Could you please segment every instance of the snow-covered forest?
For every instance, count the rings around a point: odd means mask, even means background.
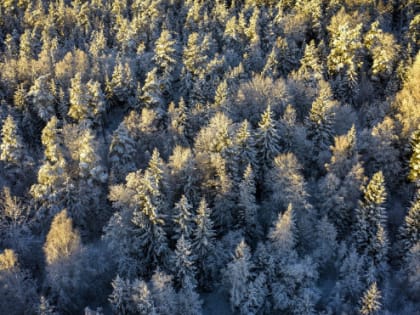
[[[0,0],[0,314],[173,315],[222,314],[349,315],[420,315],[420,3],[412,0]]]

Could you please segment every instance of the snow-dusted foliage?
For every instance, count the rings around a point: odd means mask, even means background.
[[[0,314],[130,314],[181,315],[192,314],[306,314],[415,314],[419,308],[420,95],[420,23],[418,1],[316,0],[218,0],[212,1],[190,0],[0,0]]]

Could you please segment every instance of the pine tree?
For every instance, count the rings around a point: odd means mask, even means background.
[[[308,117],[306,121],[306,125],[308,130],[308,137],[311,141],[313,145],[313,150],[312,157],[318,164],[322,168],[329,157],[322,156],[327,155],[328,149],[332,143],[333,137],[334,109],[337,104],[333,99],[332,93],[328,83],[321,81],[319,95],[313,103]]]
[[[294,215],[293,207],[290,203],[288,207],[284,214],[279,213],[277,220],[274,225],[270,231],[269,236],[270,241],[273,247],[277,252],[277,256],[288,253],[294,249],[296,245],[296,237],[295,235],[296,231]]]
[[[200,295],[196,292],[196,288],[193,280],[187,277],[184,282],[184,286],[182,287],[178,293],[178,312],[187,315],[198,315],[202,314],[202,300],[200,299]]]
[[[150,289],[156,310],[158,314],[167,315],[171,315],[177,313],[177,296],[173,287],[172,278],[173,277],[166,274],[158,269],[155,270],[150,281]]]
[[[243,239],[236,248],[235,253],[234,260],[227,265],[225,276],[229,287],[230,303],[232,311],[236,311],[247,298],[247,288],[250,275],[251,263],[251,256],[250,249]]]
[[[131,288],[129,280],[125,280],[121,278],[118,274],[117,277],[112,281],[111,286],[112,284],[113,291],[109,297],[109,301],[113,310],[118,314],[126,315],[130,313],[129,312],[130,307],[129,303],[131,296]]]
[[[215,248],[215,231],[213,227],[213,222],[211,218],[211,210],[208,206],[204,198],[200,202],[195,219],[195,228],[193,232],[192,242],[192,251],[196,256],[197,265],[198,269],[197,276],[200,286],[209,286],[209,275],[213,267],[211,264]]]
[[[170,80],[173,72],[176,66],[177,62],[177,53],[176,42],[173,38],[173,35],[166,29],[162,29],[160,36],[155,43],[155,53],[153,58],[160,71],[166,79],[166,80]]]
[[[24,166],[25,162],[29,162],[27,157],[25,155],[25,148],[21,137],[18,131],[18,128],[12,116],[9,114],[3,124],[2,128],[0,150],[0,160],[5,162],[9,166],[13,166],[20,167]]]
[[[31,277],[30,273],[20,267],[17,254],[11,249],[4,249],[0,254],[0,296],[2,297],[0,300],[0,312],[3,314],[24,314],[25,312],[34,314],[37,306],[36,282]]]
[[[253,170],[249,163],[243,175],[243,179],[239,185],[239,203],[238,201],[240,223],[244,224],[245,229],[245,233],[249,239],[254,238],[259,235],[260,231],[258,221],[258,207],[256,201],[256,189]]]
[[[323,78],[323,66],[319,54],[317,47],[316,48],[315,43],[312,39],[305,47],[304,55],[301,59],[301,65],[298,71],[299,75],[308,83],[309,83],[313,86],[320,80]]]
[[[382,297],[381,296],[381,292],[378,290],[376,282],[373,282],[368,289],[364,294],[361,300],[360,314],[365,315],[373,315],[378,314],[382,307],[381,302]]]
[[[225,155],[227,159],[228,167],[233,176],[233,180],[237,183],[240,181],[246,169],[249,165],[253,168],[254,172],[257,169],[258,165],[256,158],[257,154],[255,146],[254,136],[253,135],[248,121],[244,120],[240,125],[234,136],[231,147],[226,150]]]
[[[163,114],[164,106],[164,101],[162,92],[161,85],[157,76],[157,68],[153,68],[149,73],[148,71],[142,90],[143,94],[141,98],[142,102],[149,108],[153,108],[158,110],[160,114]]]
[[[144,315],[157,315],[152,298],[151,293],[146,282],[142,280],[135,279],[131,285],[131,293],[132,291],[131,299],[135,309],[135,314]]]
[[[58,162],[63,156],[61,147],[62,145],[62,140],[60,136],[61,131],[58,126],[59,121],[55,115],[50,120],[46,125],[42,131],[41,139],[43,146],[44,144],[45,149],[44,153],[47,160],[53,163]]]
[[[192,235],[193,225],[192,227],[193,220],[191,211],[192,205],[188,201],[184,194],[182,196],[178,203],[175,204],[174,211],[174,215],[173,219],[175,227],[174,229],[175,231],[173,238],[177,240],[183,235],[188,238]]]
[[[188,280],[196,287],[196,282],[195,277],[196,271],[195,262],[196,258],[192,251],[192,247],[190,241],[186,239],[184,235],[181,235],[176,244],[174,259],[174,270],[177,282],[178,282],[180,287],[186,287]]]
[[[28,96],[32,98],[32,103],[38,115],[42,120],[46,122],[50,120],[55,114],[55,99],[53,95],[50,90],[49,83],[50,75],[44,75],[36,79],[33,86],[29,89]]]
[[[92,131],[89,127],[85,130],[84,130],[79,141],[79,148],[78,152],[79,162],[79,176],[84,179],[86,179],[89,185],[91,185],[95,182],[100,183],[105,183],[107,179],[107,175],[106,170],[102,167],[100,162],[100,158],[97,152],[97,144]]]
[[[408,178],[412,181],[416,183],[417,186],[420,186],[420,128],[414,132],[413,133],[411,137],[411,142],[412,152],[409,163],[409,167],[410,169]]]
[[[266,110],[262,115],[256,132],[255,137],[257,152],[257,157],[261,163],[264,172],[266,172],[271,166],[275,156],[276,156],[280,153],[280,149],[279,145],[280,141],[277,131],[277,127],[273,118],[273,114],[270,106],[267,106]]]
[[[82,81],[82,77],[80,72],[76,73],[75,77],[71,79],[71,86],[69,90],[70,104],[68,115],[72,118],[76,120],[82,120],[86,119],[90,116],[89,105],[89,96],[87,92],[86,85]]]
[[[383,206],[386,200],[386,193],[383,175],[382,172],[377,172],[372,177],[365,189],[363,199],[356,211],[356,223],[354,233],[358,249],[361,254],[366,254],[373,262],[375,269],[382,271],[385,269],[383,264],[385,263],[388,244],[387,237],[385,233],[386,214]]]
[[[413,246],[420,241],[420,197],[418,197],[412,204],[408,212],[405,217],[404,223],[400,228],[400,236],[402,243],[403,250],[401,251],[406,255]]]
[[[130,172],[134,171],[136,167],[134,162],[134,158],[136,151],[136,143],[124,123],[121,123],[118,128],[114,131],[112,139],[109,150],[109,161],[111,162],[111,166],[110,177],[113,182],[121,182],[126,176]]]
[[[198,261],[204,261],[208,254],[213,250],[214,242],[215,232],[213,228],[213,223],[211,219],[211,210],[208,206],[204,198],[200,202],[195,219],[195,228],[193,232],[192,248],[194,253],[197,253]]]

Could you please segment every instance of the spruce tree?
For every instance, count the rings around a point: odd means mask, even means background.
[[[418,186],[420,186],[420,127],[418,130],[414,131],[411,137],[411,142],[412,152],[409,163],[409,174],[408,178],[412,181]]]
[[[18,127],[11,115],[8,115],[2,126],[1,138],[0,151],[0,160],[5,162],[7,166],[11,167],[14,166],[20,168],[24,166],[29,161],[26,155],[25,149],[22,138],[19,133]]]
[[[262,171],[265,172],[270,169],[273,162],[275,156],[276,156],[280,153],[280,149],[279,145],[280,141],[277,131],[276,124],[273,117],[273,113],[270,106],[267,106],[266,110],[262,115],[256,132],[255,137],[257,152],[257,157],[261,163],[262,167]]]
[[[381,298],[381,293],[377,287],[377,286],[376,282],[373,282],[364,294],[362,298],[360,303],[361,305],[359,312],[363,315],[372,315],[379,314],[379,310],[380,311],[382,306],[381,302],[382,296]]]
[[[366,254],[369,259],[371,259],[374,269],[381,273],[386,269],[386,259],[388,247],[388,242],[385,230],[385,226],[387,218],[384,206],[387,194],[385,188],[384,178],[383,177],[382,172],[377,172],[372,177],[370,181],[364,190],[364,195],[363,199],[356,210],[356,223],[354,229],[355,240],[360,254]]]
[[[184,194],[182,196],[178,203],[175,204],[174,211],[174,215],[173,220],[175,233],[173,237],[176,241],[179,239],[182,234],[187,238],[191,238],[193,227],[192,222],[193,224],[192,212],[191,214],[192,205],[188,201]]]
[[[420,197],[417,197],[415,201],[411,205],[408,212],[405,217],[403,225],[400,228],[400,236],[402,243],[402,247],[403,247],[402,251],[404,255],[409,252],[409,251],[414,245],[420,241]]]

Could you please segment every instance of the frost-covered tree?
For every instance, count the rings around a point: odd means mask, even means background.
[[[383,177],[382,172],[376,172],[373,176],[364,190],[364,196],[356,211],[356,223],[354,227],[354,235],[359,253],[367,255],[372,261],[372,263],[376,270],[381,273],[386,271],[388,243],[385,227],[387,218],[384,206],[387,194],[385,188],[384,178]]]
[[[229,147],[224,154],[227,158],[228,168],[232,175],[235,182],[239,182],[241,179],[246,168],[250,165],[255,170],[258,165],[256,158],[257,154],[255,144],[254,136],[251,129],[248,121],[244,120],[240,125],[237,130],[233,138],[232,142],[232,146]]]
[[[49,75],[43,75],[36,79],[34,83],[31,87],[28,93],[28,97],[32,98],[32,103],[36,112],[41,119],[46,122],[50,120],[56,113],[55,106],[55,99],[50,89],[49,81],[50,77]]]
[[[89,82],[83,84],[81,74],[78,72],[71,80],[71,86],[69,90],[70,105],[68,113],[69,116],[77,121],[85,121],[89,123],[99,123],[100,120],[106,108],[105,103],[105,97],[103,93],[99,82],[90,80]]]
[[[400,232],[401,244],[403,248],[402,251],[405,254],[417,243],[420,241],[420,198],[418,197],[411,205],[405,217],[403,225],[400,228]]]
[[[313,146],[312,155],[312,161],[317,162],[319,167],[322,168],[329,158],[328,150],[331,144],[332,144],[333,136],[334,110],[337,105],[333,98],[332,92],[328,83],[321,81],[319,95],[312,104],[312,106],[309,115],[306,120],[307,131],[307,135]]]
[[[382,307],[381,300],[382,298],[381,293],[377,287],[377,286],[376,282],[373,282],[363,296],[360,303],[360,311],[359,309],[360,314],[365,315],[374,315],[379,313]]]
[[[0,160],[5,162],[7,166],[12,167],[16,167],[20,168],[25,166],[29,161],[29,157],[26,156],[26,149],[24,145],[22,137],[20,135],[17,124],[11,115],[8,115],[2,126],[1,138],[0,151]]]
[[[420,129],[418,129],[412,134],[411,139],[411,144],[412,152],[409,163],[409,174],[408,178],[412,181],[416,183],[417,186],[420,186],[420,133]]]
[[[327,68],[329,74],[336,76],[336,79],[334,83],[336,92],[343,100],[351,101],[352,95],[357,92],[359,80],[359,72],[361,65],[360,60],[362,56],[362,39],[361,37],[363,24],[354,16],[356,12],[352,14],[346,13],[344,7],[332,18],[328,29],[331,40],[329,44],[330,48],[330,52],[327,59]]]
[[[142,90],[142,95],[141,99],[145,106],[156,109],[160,112],[164,110],[164,101],[162,88],[158,77],[157,76],[157,68],[153,68],[149,73],[148,71]]]
[[[181,199],[175,204],[173,220],[174,224],[174,231],[175,233],[173,237],[177,240],[183,235],[188,238],[192,235],[193,225],[193,217],[192,219],[193,214],[191,212],[192,206],[189,202],[185,195],[182,195]]]
[[[244,224],[245,234],[249,239],[254,238],[260,233],[261,233],[258,221],[258,206],[256,200],[256,187],[253,170],[249,163],[245,171],[242,180],[239,185],[239,196],[238,209],[239,215],[238,219],[240,219],[239,223]]]
[[[0,300],[0,312],[13,315],[23,314],[27,312],[35,313],[37,302],[36,284],[29,272],[21,268],[18,261],[18,257],[14,251],[6,248],[0,254],[0,296],[3,296]]]
[[[362,196],[362,186],[365,180],[363,167],[359,161],[359,156],[357,152],[356,141],[355,128],[352,128],[346,135],[335,137],[335,144],[331,147],[332,155],[330,162],[326,165],[327,175],[319,181],[319,204],[322,214],[327,214],[330,221],[334,224],[337,229],[338,236],[340,239],[348,235],[354,222],[354,211],[357,206],[357,202]]]
[[[131,295],[132,302],[134,305],[135,310],[135,314],[144,315],[155,315],[156,313],[151,293],[146,282],[145,281],[136,279],[131,285],[132,297]]]
[[[231,309],[234,311],[240,308],[241,304],[245,302],[247,298],[247,289],[248,283],[250,276],[250,270],[252,267],[251,260],[251,256],[250,249],[243,239],[238,245],[235,252],[234,260],[230,263],[228,265],[225,272],[225,276],[229,291]]]
[[[174,271],[176,279],[180,287],[186,287],[188,280],[192,285],[196,286],[196,282],[195,277],[196,271],[195,262],[196,258],[192,251],[192,247],[191,242],[182,235],[181,235],[176,244],[175,252],[173,260],[174,260]]]
[[[130,300],[131,296],[130,295],[131,291],[130,280],[122,279],[118,274],[115,279],[111,283],[113,290],[109,297],[109,301],[113,310],[118,314],[126,315],[130,313]]]
[[[202,286],[207,279],[209,271],[213,267],[208,265],[208,261],[211,259],[214,252],[215,240],[215,231],[213,227],[213,222],[211,218],[211,210],[208,206],[204,198],[200,202],[195,219],[195,228],[193,231],[192,244],[192,250],[195,254],[197,259],[196,259],[199,270],[197,274],[199,282]]]
[[[202,314],[202,305],[203,303],[199,295],[196,291],[195,285],[193,280],[187,277],[185,280],[184,286],[179,290],[178,295],[178,312],[182,313],[186,315],[198,315]]]
[[[69,258],[73,254],[80,249],[81,243],[80,236],[78,232],[73,229],[72,219],[68,217],[68,214],[66,210],[61,210],[54,218],[51,224],[51,227],[48,233],[44,247],[44,251],[46,256],[46,262],[50,265],[60,261],[60,260]]]
[[[31,186],[30,192],[34,199],[46,207],[51,207],[58,211],[60,206],[65,204],[65,193],[68,180],[67,167],[67,163],[64,157],[63,142],[61,130],[58,125],[58,120],[54,115],[42,131],[41,140],[44,147],[45,162],[38,171],[38,176],[37,183]]]
[[[177,296],[173,287],[172,276],[166,274],[158,269],[153,273],[149,285],[157,314],[168,315],[175,314],[177,311]]]
[[[118,128],[114,131],[111,143],[109,149],[109,160],[111,164],[110,177],[111,181],[115,183],[120,182],[124,179],[129,172],[135,171],[136,166],[134,160],[136,152],[136,142],[133,138],[125,124],[121,123]]]
[[[268,106],[265,111],[262,115],[256,131],[255,138],[257,153],[257,157],[261,162],[263,173],[270,169],[273,161],[276,156],[280,153],[280,149],[279,145],[280,141],[277,130],[276,124],[274,120],[273,113],[270,106]]]
[[[151,269],[161,264],[167,264],[168,254],[168,247],[166,233],[164,229],[164,205],[161,193],[161,184],[163,171],[160,156],[156,152],[150,161],[149,166],[143,173],[141,170],[127,174],[125,185],[120,185],[112,186],[109,198],[113,203],[114,207],[119,210],[111,218],[106,228],[105,239],[108,243],[111,249],[119,253],[121,258],[118,261],[118,269],[122,274],[131,275],[144,274]]]
[[[375,81],[384,80],[389,80],[396,64],[398,54],[400,47],[396,43],[395,39],[392,34],[384,32],[383,30],[379,28],[379,21],[376,21],[371,24],[370,30],[365,34],[363,42],[370,54],[372,59],[372,63],[370,71],[371,78]]]
[[[301,173],[302,168],[300,164],[292,153],[285,153],[277,156],[274,160],[274,166],[269,175],[269,182],[271,191],[270,204],[272,214],[275,216],[283,209],[287,208],[290,203],[295,210],[298,229],[299,241],[309,246],[313,240],[312,233],[314,233],[314,210],[312,206],[308,201],[309,195],[307,191],[305,180]]]
[[[293,208],[291,204],[289,204],[288,208],[282,215],[280,212],[274,226],[271,229],[269,233],[269,239],[271,244],[276,251],[276,255],[280,256],[288,253],[294,249],[297,243],[296,236],[296,230],[294,214]]]

